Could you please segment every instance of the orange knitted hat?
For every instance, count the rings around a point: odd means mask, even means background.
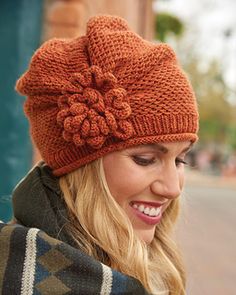
[[[53,169],[53,173],[58,176],[65,174],[112,151],[146,143],[159,142],[182,141],[189,140],[193,142],[197,140],[198,116],[196,100],[188,79],[182,71],[171,48],[165,44],[156,44],[146,41],[130,30],[126,22],[119,17],[105,16],[98,16],[90,19],[87,25],[87,31],[85,36],[69,40],[52,39],[43,44],[36,52],[32,58],[28,71],[18,80],[16,88],[20,93],[27,96],[25,104],[25,112],[30,121],[31,135],[45,162]]]

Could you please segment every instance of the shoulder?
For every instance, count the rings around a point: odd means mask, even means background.
[[[1,250],[0,257],[0,285],[2,285],[2,294],[29,294],[26,292],[45,294],[63,294],[68,292],[71,294],[147,294],[142,286],[137,280],[119,273],[95,260],[78,249],[74,248],[63,242],[49,236],[44,232],[36,228],[28,228],[14,224],[12,225],[0,223],[0,246]]]

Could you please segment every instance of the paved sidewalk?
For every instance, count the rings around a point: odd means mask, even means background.
[[[235,180],[202,175],[196,172],[191,172],[187,176],[186,188],[182,197],[183,203],[183,210],[178,232],[179,243],[183,251],[187,269],[188,284],[187,285],[188,295],[236,295],[236,196],[236,187]]]

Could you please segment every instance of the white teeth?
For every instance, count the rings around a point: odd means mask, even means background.
[[[144,213],[147,215],[151,214],[150,213],[150,209],[151,208],[147,207],[144,209]]]
[[[150,212],[149,213],[150,216],[156,216],[157,214],[156,213],[156,209],[155,208],[151,208]]]
[[[145,207],[143,206],[145,205],[140,205],[139,204],[138,209],[140,212],[144,212]]]
[[[151,207],[146,207],[143,205],[133,204],[132,207],[136,209],[142,213],[144,213],[146,215],[153,217],[155,217],[159,215],[161,211],[161,207],[153,208],[155,207],[149,208]]]

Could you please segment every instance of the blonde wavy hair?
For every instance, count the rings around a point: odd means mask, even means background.
[[[185,294],[185,274],[180,255],[176,246],[171,237],[171,231],[178,215],[179,209],[179,200],[173,200],[163,214],[162,220],[156,228],[155,235],[151,244],[147,245],[135,235],[134,231],[128,217],[112,196],[109,190],[105,177],[102,161],[101,158],[60,178],[59,183],[64,196],[65,202],[68,209],[69,219],[67,226],[67,230],[81,249],[88,254],[103,263],[123,273],[138,279],[151,294],[160,294],[181,295]]]

